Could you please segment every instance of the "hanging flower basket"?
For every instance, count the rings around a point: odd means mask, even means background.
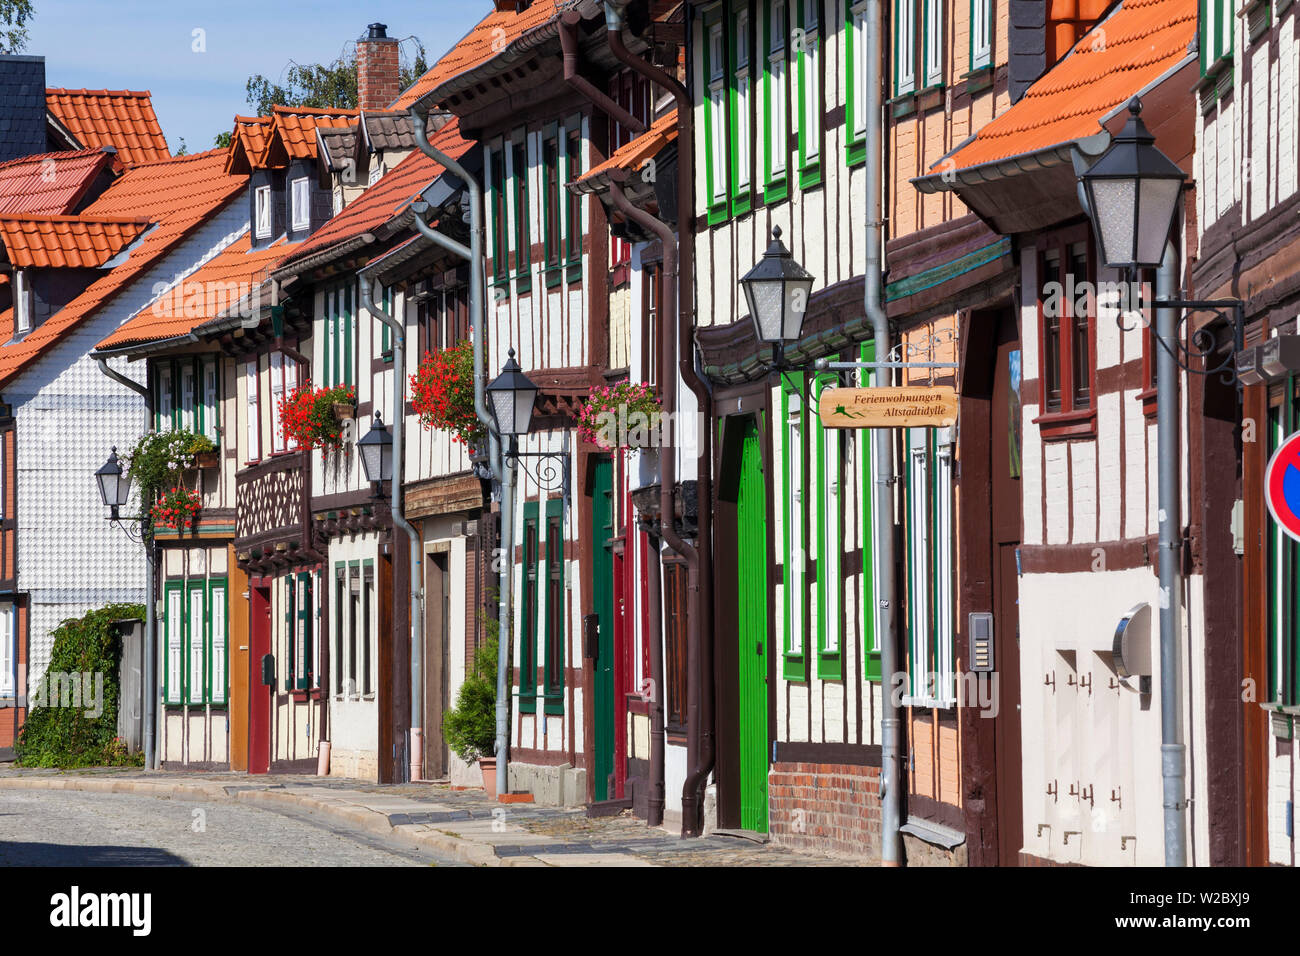
[[[415,374],[411,376],[412,406],[426,427],[450,432],[453,441],[473,446],[481,441],[486,452],[486,430],[478,418],[474,406],[474,378],[472,342],[465,340],[453,347],[434,353],[427,353]]]
[[[214,468],[218,466],[220,462],[220,457],[217,451],[198,452],[195,457],[196,466],[201,469]]]
[[[286,439],[304,448],[339,449],[342,445],[343,428],[335,410],[338,405],[355,406],[355,391],[350,385],[316,389],[308,382],[303,382],[288,398],[281,401],[279,409],[281,423]]]
[[[336,419],[341,423],[342,421],[355,419],[356,408],[355,404],[340,402],[336,402],[333,406],[333,412]]]
[[[201,497],[198,491],[189,491],[180,485],[163,492],[151,509],[151,516],[155,528],[170,528],[182,534],[186,529],[197,525],[197,517],[202,507]]]
[[[654,448],[661,442],[662,405],[651,385],[625,382],[610,386],[598,386],[592,389],[578,416],[577,431],[580,438],[606,450],[617,448]]]

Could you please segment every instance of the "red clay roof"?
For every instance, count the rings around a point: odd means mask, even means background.
[[[1101,119],[1188,57],[1188,47],[1197,33],[1197,0],[1126,0],[1078,41],[1070,54],[1032,85],[1018,103],[983,127],[974,140],[937,165],[949,172],[1047,149],[1101,132]]]
[[[124,162],[132,164],[168,158],[170,153],[151,103],[149,91],[46,89],[47,107],[57,120],[86,147],[115,146]]]
[[[560,4],[557,0],[538,0],[521,13],[510,10],[493,10],[449,51],[425,74],[395,100],[391,109],[406,109],[456,75],[478,67],[494,58],[514,41],[531,30],[546,24],[558,16]]]
[[[401,212],[442,172],[443,168],[417,148],[394,168],[380,179],[285,258],[281,265],[300,259],[304,256],[363,234],[389,221]],[[460,137],[458,121],[454,118],[431,136],[430,143],[457,160],[473,145]]]
[[[71,213],[104,168],[120,165],[111,154],[96,148],[34,155],[0,163],[0,215],[61,215]]]
[[[317,155],[316,127],[340,128],[356,125],[360,110],[323,110],[304,107],[287,107],[276,105],[273,109],[273,126],[266,148],[264,160],[271,165],[282,165],[293,159],[315,159]]]
[[[645,162],[655,156],[667,145],[678,138],[677,111],[674,109],[652,123],[646,131],[619,147],[609,158],[593,167],[574,182],[586,186],[594,185],[594,180],[607,178],[611,172],[630,173],[641,169]]]
[[[173,288],[146,306],[117,330],[98,344],[96,349],[110,349],[185,335],[201,325],[218,317],[220,313],[236,307],[241,299],[252,294],[269,276],[269,269],[294,246],[281,239],[266,248],[252,250],[250,236],[245,234]]]
[[[263,165],[273,122],[272,117],[245,117],[236,115],[234,122],[226,167],[227,172],[244,174]]]
[[[86,217],[142,217],[158,224],[130,252],[127,260],[90,285],[84,292],[18,342],[0,345],[0,389],[65,334],[94,313],[209,217],[241,193],[248,178],[224,173],[225,150],[217,150],[130,167],[117,182],[83,212]],[[0,342],[7,342],[12,334],[12,315],[0,316]]]
[[[101,218],[93,219],[65,216],[23,217],[0,217],[0,243],[10,264],[17,268],[99,268],[136,240],[149,224],[147,220],[130,218]]]

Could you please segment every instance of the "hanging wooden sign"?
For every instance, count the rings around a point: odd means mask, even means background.
[[[896,387],[830,388],[820,394],[818,410],[823,427],[834,428],[920,427],[950,427],[957,421],[958,399],[955,389],[950,386],[900,386]]]

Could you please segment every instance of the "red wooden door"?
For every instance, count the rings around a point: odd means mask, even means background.
[[[249,719],[248,723],[249,743],[249,773],[269,773],[271,753],[271,688],[263,683],[263,657],[271,653],[271,609],[269,588],[250,584],[250,602],[249,625],[250,630],[249,679]]]

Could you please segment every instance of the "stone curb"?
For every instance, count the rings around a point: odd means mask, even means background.
[[[172,797],[219,801],[240,801],[253,804],[288,804],[311,813],[329,817],[382,836],[394,837],[405,843],[451,856],[463,862],[481,866],[533,866],[546,864],[532,857],[498,858],[493,846],[453,836],[441,831],[416,829],[416,825],[390,825],[387,815],[363,806],[338,800],[320,800],[302,793],[278,789],[239,789],[232,793],[226,791],[228,785],[216,782],[191,783],[132,780],[114,780],[79,777],[0,777],[0,790],[62,790]]]

